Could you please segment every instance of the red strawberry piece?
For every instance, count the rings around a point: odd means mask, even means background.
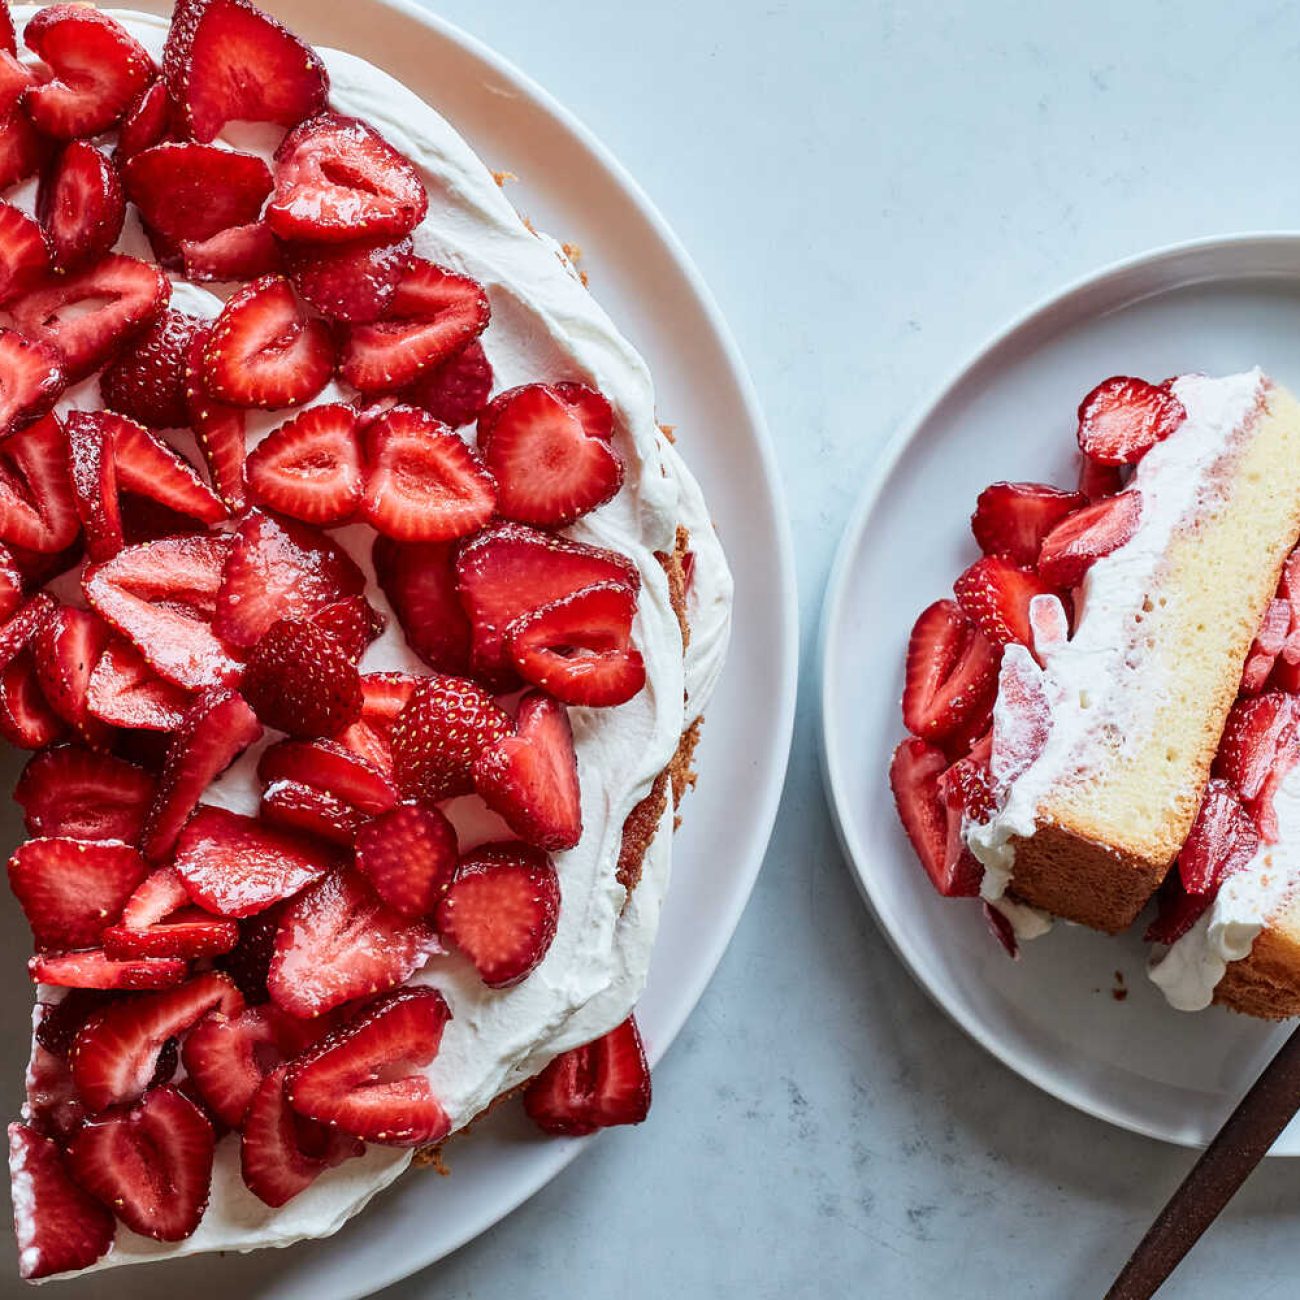
[[[1032,650],[1039,663],[1043,663],[1047,652],[1066,642],[1070,635],[1070,621],[1063,602],[1058,596],[1040,594],[1032,597],[1029,606],[1029,615],[1032,637]]]
[[[293,1109],[313,1120],[370,1142],[398,1146],[417,1146],[435,1143],[447,1136],[451,1125],[420,1067],[429,1064],[438,1054],[443,1028],[452,1015],[439,991],[423,987],[399,990],[374,1000],[346,1025],[331,1033],[290,1067],[284,1091]]]
[[[263,753],[258,765],[258,777],[266,786],[281,781],[293,781],[331,793],[363,812],[373,815],[388,811],[397,804],[397,791],[387,775],[354,752],[335,742],[326,740],[311,742],[288,740],[272,746]]]
[[[248,457],[246,471],[249,492],[256,503],[320,527],[346,522],[356,513],[362,494],[361,456],[356,433],[356,410],[345,404],[322,404],[306,410],[271,432]]]
[[[0,305],[23,294],[42,282],[50,268],[51,250],[47,235],[40,224],[20,208],[8,203],[0,203]]]
[[[40,687],[34,656],[29,645],[0,670],[0,735],[17,747],[32,750],[42,749],[66,735],[67,725],[50,707]]]
[[[205,387],[202,376],[202,362],[210,328],[205,326],[192,337],[185,359],[185,395],[189,421],[207,465],[213,487],[232,510],[241,509],[245,502],[244,479],[246,413],[242,407],[229,406],[216,400]]]
[[[349,329],[340,364],[341,377],[367,396],[404,390],[427,372],[458,354],[485,330],[491,317],[488,299],[483,287],[474,279],[418,258],[402,278],[383,319],[370,324],[354,324]]]
[[[304,122],[288,133],[275,153],[274,163],[275,191],[265,216],[279,238],[294,241],[333,243],[400,238],[422,221],[429,201],[415,166],[362,120],[325,112]]]
[[[360,661],[369,645],[383,632],[387,621],[369,603],[364,596],[350,596],[324,605],[311,616],[310,623],[325,632],[341,646],[349,662],[355,664]]]
[[[155,870],[142,882],[127,901],[118,923],[103,930],[102,939],[107,956],[119,960],[160,957],[174,957],[188,960],[227,953],[234,948],[240,936],[236,921],[211,916],[208,912],[192,906],[185,885],[175,867],[167,866]]]
[[[1006,915],[987,901],[982,901],[981,906],[985,921],[990,933],[1013,961],[1020,961],[1019,943],[1013,925]]]
[[[1291,623],[1291,607],[1288,599],[1276,598],[1269,603],[1247,658],[1240,688],[1242,694],[1251,695],[1259,693],[1264,687],[1287,641]]]
[[[1087,503],[1086,497],[1080,492],[1071,493],[1044,484],[999,482],[992,485],[980,494],[971,522],[972,532],[985,555],[1001,555],[1023,568],[1036,565],[1044,537],[1066,516]]]
[[[641,653],[631,646],[631,624],[636,610],[637,596],[623,583],[605,582],[581,589],[520,618],[508,626],[506,638],[513,663],[520,676],[565,703],[593,707],[612,707],[632,699],[645,685],[645,668]]]
[[[0,3],[0,50],[12,56],[17,54],[17,42],[14,22],[6,0]]]
[[[512,732],[511,719],[482,687],[470,679],[435,674],[420,683],[392,727],[391,740],[396,780],[404,797],[432,802],[473,792],[473,767],[480,754]]]
[[[224,230],[255,221],[273,185],[267,165],[257,156],[212,144],[165,142],[137,154],[122,169],[127,195],[136,204],[146,225],[167,239],[203,241]]]
[[[475,339],[447,359],[424,370],[403,396],[406,401],[424,408],[437,419],[452,428],[458,428],[477,419],[487,405],[494,379],[493,370],[480,341]]]
[[[85,141],[75,140],[65,147],[53,169],[43,176],[36,202],[37,215],[48,232],[55,263],[61,270],[71,270],[96,260],[108,252],[121,234],[125,215],[125,198],[116,167],[103,152]]]
[[[1017,649],[1004,655],[999,681],[997,714],[993,724],[993,746],[999,757],[999,776],[1004,783],[1014,780],[1036,760],[1046,744],[1050,732],[1051,716],[1041,673],[1029,654]]]
[[[366,881],[353,870],[333,871],[290,903],[283,912],[266,983],[273,1002],[289,1014],[303,1019],[315,1017],[355,998],[367,996],[403,983],[438,949],[433,931],[423,922],[408,920],[386,906]]]
[[[143,860],[134,848],[119,842],[44,838],[25,841],[8,861],[9,883],[32,929],[38,949],[85,949],[98,943],[103,929],[117,919],[125,902],[146,874]]]
[[[112,425],[117,478],[120,488],[154,500],[172,510],[210,524],[225,518],[228,512],[219,497],[202,481],[194,467],[168,444],[136,422],[109,414]]]
[[[372,556],[377,579],[402,628],[407,644],[426,664],[439,671],[465,676],[470,672],[471,629],[456,588],[456,564],[457,546],[453,543],[399,543],[380,534],[375,538]]]
[[[186,983],[135,999],[115,1002],[91,1017],[77,1034],[70,1056],[74,1079],[85,1102],[93,1112],[133,1101],[145,1092],[154,1076],[160,1052],[168,1039],[181,1035],[216,1007],[231,1016],[242,1010],[243,1000],[233,983],[223,974],[211,972],[192,977]]]
[[[13,796],[23,808],[26,828],[32,836],[72,838],[78,840],[116,840],[134,844],[139,839],[145,815],[156,789],[153,776],[125,760],[67,743],[44,751],[28,761]]]
[[[227,680],[238,671],[238,664],[208,622],[213,614],[231,538],[221,534],[170,537],[125,549],[109,561],[88,566],[83,576],[83,589],[90,606],[138,648],[152,668],[168,680],[188,689],[197,689]]]
[[[108,254],[92,265],[69,275],[58,277],[16,299],[8,308],[19,330],[30,338],[53,348],[61,357],[63,369],[70,383],[80,379],[102,366],[135,334],[140,332],[165,306],[170,294],[170,283],[159,268],[121,254]]]
[[[901,822],[923,866],[938,891],[945,896],[977,896],[983,871],[968,851],[955,851],[949,836],[949,811],[939,781],[949,764],[942,751],[922,740],[912,738],[902,742],[895,751],[890,768],[890,782]]]
[[[63,361],[59,353],[49,345],[31,340],[14,331],[0,327],[0,437],[5,437],[37,420],[47,412],[65,386]]]
[[[476,454],[456,434],[419,408],[397,405],[364,429],[367,469],[362,502],[363,514],[381,534],[406,542],[446,541],[470,535],[491,519],[496,503],[495,485]]]
[[[1127,471],[1125,466],[1102,464],[1081,453],[1078,481],[1078,492],[1090,501],[1097,501],[1105,497],[1119,493],[1125,485]]]
[[[366,815],[345,801],[326,791],[298,782],[281,780],[273,782],[263,793],[260,812],[264,821],[285,830],[305,833],[350,849],[357,831],[368,821]]]
[[[1078,411],[1078,440],[1080,448],[1086,456],[1102,464],[1115,465],[1135,463],[1154,445],[1176,431],[1187,416],[1182,404],[1167,385],[1154,385],[1137,378],[1115,376],[1102,382],[1083,399]]]
[[[266,1075],[300,1054],[320,1036],[319,1031],[286,1015],[267,1003],[228,1016],[219,1011],[212,1012],[188,1033],[181,1052],[186,1071],[211,1113],[229,1128],[241,1128],[248,1107]]]
[[[119,166],[125,165],[131,158],[161,142],[167,135],[170,128],[171,111],[165,84],[161,78],[152,82],[136,99],[127,111],[119,127],[114,157]]]
[[[240,688],[264,724],[295,736],[311,738],[334,736],[360,718],[362,701],[359,676],[344,647],[333,636],[311,623],[279,619],[261,638],[251,653]]]
[[[595,397],[603,410],[602,420],[585,419],[580,398],[570,396],[569,391],[582,385],[529,384],[498,395],[479,419],[479,442],[486,464],[497,483],[498,509],[501,516],[537,526],[565,526],[614,497],[623,482],[623,462],[611,444],[612,414],[600,395],[585,389],[587,405]]]
[[[289,1068],[282,1066],[268,1075],[258,1087],[247,1110],[241,1138],[241,1170],[244,1183],[254,1195],[271,1207],[281,1207],[308,1187],[324,1170],[365,1152],[363,1143],[342,1133],[336,1133],[298,1114],[289,1106],[284,1088]]]
[[[471,962],[487,986],[500,989],[520,982],[542,961],[555,935],[561,899],[558,876],[547,854],[523,843],[504,842],[482,845],[463,858],[454,879],[438,905],[436,916],[439,937],[454,946]]]
[[[29,600],[6,622],[0,626],[0,665],[7,664],[34,640],[37,635],[53,616],[58,607],[57,602],[45,592],[39,592]]]
[[[261,1005],[268,1002],[267,979],[270,962],[274,952],[276,937],[285,905],[278,905],[235,922],[241,931],[239,941],[230,952],[216,959],[216,966],[231,978],[239,989],[249,1005]]]
[[[506,629],[518,618],[586,587],[607,581],[620,582],[636,594],[641,579],[634,565],[624,555],[559,538],[516,523],[490,526],[462,547],[456,564],[458,591],[473,628],[472,657],[476,673],[495,687],[508,687],[516,678],[505,642]]]
[[[558,1055],[527,1087],[523,1096],[524,1110],[545,1133],[568,1136],[583,1136],[603,1127],[640,1123],[647,1118],[651,1102],[651,1075],[635,1019],[630,1017],[601,1038]]]
[[[1086,506],[1065,518],[1052,529],[1044,540],[1038,563],[1039,574],[1046,582],[1064,589],[1078,585],[1092,564],[1127,543],[1137,531],[1142,511],[1141,494],[1135,488]]]
[[[1213,893],[1189,895],[1183,887],[1179,873],[1170,871],[1157,895],[1157,916],[1148,926],[1144,934],[1144,942],[1170,945],[1188,933],[1213,902]]]
[[[87,695],[87,708],[93,716],[112,726],[169,733],[179,727],[192,700],[188,692],[158,675],[130,642],[115,638],[104,649],[91,675]]]
[[[357,832],[355,843],[356,867],[384,902],[400,915],[412,918],[430,915],[453,877],[458,861],[457,835],[449,820],[435,807],[407,803],[364,824]]]
[[[997,790],[991,772],[992,736],[990,731],[977,742],[964,757],[954,762],[940,777],[939,790],[951,812],[955,807],[965,817],[975,822],[985,822],[994,814],[997,804]]]
[[[366,241],[337,244],[286,244],[284,253],[289,275],[298,293],[307,303],[329,319],[354,323],[370,323],[382,317],[394,297],[400,280],[411,264],[414,244],[408,236],[393,242]]]
[[[340,736],[340,743],[378,770],[391,777],[393,769],[390,739],[393,723],[422,679],[412,674],[398,673],[362,674],[361,682],[363,698],[362,719]]]
[[[155,67],[146,49],[107,13],[79,4],[56,4],[40,10],[27,24],[23,36],[28,47],[53,70],[53,79],[29,89],[25,97],[26,110],[42,134],[65,140],[98,135],[116,124],[155,75]]]
[[[274,18],[246,0],[194,0],[177,9],[163,54],[163,75],[181,127],[193,138],[204,142],[214,139],[229,120],[272,122],[290,128],[324,107],[330,85],[323,63],[314,50]]]
[[[258,220],[226,228],[203,240],[182,239],[178,245],[185,277],[192,281],[250,280],[280,271],[284,268],[281,248],[265,221]]]
[[[69,724],[83,741],[93,748],[106,748],[111,736],[105,724],[88,712],[87,697],[91,674],[111,635],[110,629],[98,616],[89,611],[63,605],[44,625],[34,638],[32,646],[42,691],[53,710]]]
[[[110,412],[72,410],[68,415],[66,425],[69,471],[77,514],[84,528],[86,550],[92,561],[108,560],[121,549],[124,542],[119,500],[113,438],[114,418]]]
[[[116,1232],[113,1214],[72,1179],[59,1144],[25,1124],[9,1125],[9,1163],[15,1203],[23,1208],[15,1216],[19,1271],[25,1281],[33,1282],[49,1276],[88,1268],[110,1250]]]
[[[40,82],[35,69],[19,61],[14,52],[0,48],[0,120],[16,109],[27,90]]]
[[[942,740],[987,707],[995,695],[1000,655],[990,641],[978,631],[954,601],[941,600],[924,609],[915,624],[908,645],[902,706],[904,724],[916,735],[931,741]]]
[[[179,985],[189,973],[188,962],[176,959],[117,961],[108,958],[100,948],[60,954],[54,953],[38,954],[28,962],[29,975],[33,982],[50,986],[89,990],[156,990]]]
[[[79,526],[76,500],[69,474],[67,439],[55,416],[48,416],[10,436],[0,444],[0,539],[13,546],[51,554],[64,550],[75,541]]]
[[[179,427],[188,424],[189,416],[186,398],[186,359],[191,343],[204,326],[199,319],[169,308],[143,331],[105,371],[100,379],[105,405],[143,425],[154,427]]]
[[[335,358],[333,340],[327,325],[319,319],[307,317],[285,277],[268,274],[242,287],[227,302],[213,326],[202,355],[202,381],[207,391],[220,401],[247,407],[278,408],[301,404],[320,392],[333,373]]]
[[[79,1184],[113,1209],[118,1218],[132,1231],[159,1241],[181,1241],[193,1234],[206,1210],[210,1189],[215,1137],[211,1123],[196,1104],[174,1087],[156,1088],[129,1111],[91,1118],[69,1145],[68,1162]]]
[[[1178,865],[1184,889],[1192,895],[1213,895],[1224,878],[1248,865],[1260,844],[1259,832],[1232,786],[1222,778],[1213,778],[1208,784],[1192,829],[1179,854]]]
[[[1214,765],[1214,774],[1225,778],[1240,794],[1266,842],[1277,842],[1278,828],[1273,803],[1278,786],[1300,756],[1294,697],[1277,691],[1270,691],[1255,697],[1238,700],[1229,714]]]
[[[1014,642],[1030,646],[1032,639],[1032,630],[1029,619],[1029,604],[1035,595],[1053,593],[1054,589],[1032,572],[1021,568],[1000,557],[986,556],[972,564],[956,581],[954,588],[958,603],[977,628],[998,648]]]
[[[184,824],[210,783],[246,748],[260,738],[263,730],[248,704],[232,690],[214,689],[199,696],[187,713],[170,746],[156,798],[150,811],[143,842],[144,855],[155,862],[167,856],[175,845]]]
[[[579,842],[582,830],[581,796],[573,738],[566,708],[555,699],[534,690],[521,699],[516,718],[516,734],[507,736],[480,754],[474,765],[474,785],[487,804],[526,842],[551,851],[571,848]]]
[[[0,620],[9,618],[23,605],[24,595],[24,581],[22,573],[13,555],[0,545]]]
[[[5,190],[38,173],[50,152],[49,142],[39,134],[22,106],[15,106],[6,113],[0,114],[0,190]]]

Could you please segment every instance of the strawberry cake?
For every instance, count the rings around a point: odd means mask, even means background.
[[[344,52],[312,48],[248,0],[181,0],[172,19],[79,5],[6,8],[0,0],[0,735],[33,753],[15,790],[30,836],[8,860],[9,885],[32,931],[35,1008],[25,1111],[9,1132],[19,1268],[28,1280],[201,1251],[248,1250],[331,1234],[409,1166],[513,1093],[544,1132],[573,1135],[646,1117],[651,1085],[633,1009],[645,981],[699,726],[727,647],[732,583],[697,484],[658,424],[647,369],[596,304],[561,248],[519,218],[482,162],[434,110],[379,69]]]

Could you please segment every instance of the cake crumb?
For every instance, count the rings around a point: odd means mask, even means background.
[[[498,187],[504,189],[507,183],[519,180],[516,174],[507,170],[493,171],[492,176]]]
[[[443,1155],[444,1146],[441,1144],[437,1146],[418,1149],[413,1158],[413,1163],[422,1168],[431,1168],[444,1177],[450,1176],[451,1172],[450,1166],[446,1162]]]
[[[675,425],[660,422],[658,428],[668,442],[674,445],[676,444],[675,429]]]
[[[1111,995],[1114,1000],[1118,1002],[1122,1002],[1126,1000],[1128,996],[1128,991],[1123,973],[1119,970],[1115,970],[1114,975],[1115,983],[1111,990]]]

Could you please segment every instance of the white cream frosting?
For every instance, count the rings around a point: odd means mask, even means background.
[[[1142,508],[1137,530],[1129,541],[1092,565],[1076,595],[1077,617],[1074,636],[1045,648],[1041,670],[1029,654],[1012,645],[1004,657],[1003,675],[1013,668],[1040,684],[1049,706],[1050,720],[1046,741],[1036,758],[1010,781],[999,810],[985,823],[969,823],[964,829],[968,845],[985,868],[981,891],[986,900],[1001,899],[1013,876],[1016,840],[1034,835],[1042,800],[1060,783],[1087,773],[1103,752],[1096,739],[1102,734],[1121,735],[1126,745],[1136,746],[1149,736],[1162,695],[1162,685],[1133,633],[1145,602],[1158,587],[1158,573],[1175,532],[1194,521],[1213,498],[1216,466],[1236,452],[1234,434],[1244,427],[1260,401],[1267,381],[1258,369],[1221,379],[1189,374],[1175,381],[1174,390],[1188,417],[1170,437],[1150,449],[1138,464],[1129,487],[1141,493]],[[1000,693],[995,715],[994,774],[998,775],[998,721],[1005,731],[1012,722]]]
[[[346,52],[321,49],[331,80],[331,108],[366,119],[419,168],[431,198],[429,216],[415,234],[416,252],[479,279],[492,301],[492,322],[483,339],[499,389],[536,379],[585,381],[611,400],[627,478],[617,497],[567,531],[579,540],[619,551],[635,561],[643,581],[634,635],[646,661],[647,685],[635,699],[615,709],[571,709],[582,793],[584,836],[576,849],[555,855],[563,899],[555,941],[537,970],[514,989],[489,990],[458,955],[435,955],[414,979],[440,988],[454,1013],[428,1078],[458,1130],[503,1092],[531,1076],[557,1054],[598,1036],[627,1017],[644,985],[671,862],[671,806],[645,856],[641,879],[630,901],[615,875],[624,820],[671,759],[684,727],[704,710],[721,668],[729,635],[732,581],[698,485],[657,426],[651,380],[644,364],[583,286],[555,243],[527,229],[481,161],[434,110],[384,72]],[[247,1250],[331,1234],[406,1168],[410,1152],[372,1146],[363,1157],[331,1170],[286,1206],[272,1211],[246,1191],[239,1176],[237,1140],[219,1142],[210,1206],[197,1232],[185,1242],[165,1247],[120,1229],[114,1250],[96,1267],[211,1250]],[[367,651],[362,670],[428,671],[408,650],[368,565],[370,530],[353,526],[336,534],[372,578],[367,595],[390,618],[386,633]],[[692,640],[685,656],[657,551],[672,551],[678,522],[689,528],[695,560],[688,609]],[[212,801],[250,812],[257,803],[256,750],[244,756],[206,796]],[[466,848],[500,832],[500,824],[474,800],[459,800],[449,808]],[[110,10],[157,58],[166,36],[167,20],[150,15]],[[174,281],[172,305],[208,317],[220,310],[220,294]],[[274,141],[263,128],[236,127],[227,141],[263,153]],[[138,226],[131,226],[118,247],[149,257]],[[65,396],[63,406],[96,404],[93,382]],[[251,417],[250,446],[283,417]],[[19,6],[14,13],[20,30],[36,9]],[[336,400],[341,392],[333,383],[315,401]],[[30,188],[16,200],[30,206]]]

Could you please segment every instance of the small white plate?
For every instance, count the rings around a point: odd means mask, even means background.
[[[736,576],[732,655],[708,714],[698,755],[699,786],[687,800],[650,980],[637,1012],[653,1062],[664,1053],[697,1002],[736,927],[763,858],[782,787],[793,725],[798,625],[792,549],[776,465],[755,393],[726,325],[689,257],[640,189],[595,139],[545,92],[477,41],[405,0],[322,4],[315,0],[261,0],[305,39],[364,57],[403,81],[447,117],[491,167],[518,175],[509,196],[540,229],[581,246],[594,293],[650,364],[662,417],[678,426],[679,448],[700,480]],[[105,1300],[227,1300],[231,1295],[269,1300],[350,1300],[377,1291],[444,1256],[494,1224],[562,1170],[591,1141],[544,1139],[509,1106],[448,1150],[451,1177],[413,1170],[332,1239],[245,1256],[207,1257],[126,1268],[71,1284],[73,1291]],[[0,1041],[5,1048],[0,1090],[8,1116],[17,1114],[29,1037],[30,993],[24,965],[31,939],[15,903],[0,905]],[[0,844],[7,849],[24,834],[15,807],[0,799]],[[17,1278],[12,1236],[0,1231],[0,1279]],[[23,757],[0,754],[0,787],[11,788]],[[168,13],[166,0],[135,0],[135,7]],[[673,1116],[656,1109],[655,1121],[669,1125]]]
[[[933,891],[898,823],[886,776],[889,755],[903,733],[899,712],[905,647],[915,617],[927,603],[950,592],[952,581],[978,553],[967,525],[978,491],[995,480],[1041,480],[1071,486],[1075,472],[1074,407],[1098,380],[1118,372],[1158,378],[1191,370],[1223,375],[1259,364],[1282,383],[1300,387],[1300,236],[1281,234],[1204,241],[1152,253],[1101,272],[1062,292],[997,335],[892,442],[865,492],[839,552],[823,611],[821,701],[825,779],[845,850],[882,930],[921,984],[962,1027],[1013,1070],[1066,1102],[1115,1124],[1172,1142],[1197,1146],[1208,1142],[1287,1032],[1216,1008],[1194,1015],[1173,1011],[1146,976],[1141,924],[1115,939],[1065,924],[1024,947],[1021,961],[1012,963],[989,935],[977,902],[943,899]],[[1300,1155],[1300,1124],[1291,1124],[1272,1154]]]

